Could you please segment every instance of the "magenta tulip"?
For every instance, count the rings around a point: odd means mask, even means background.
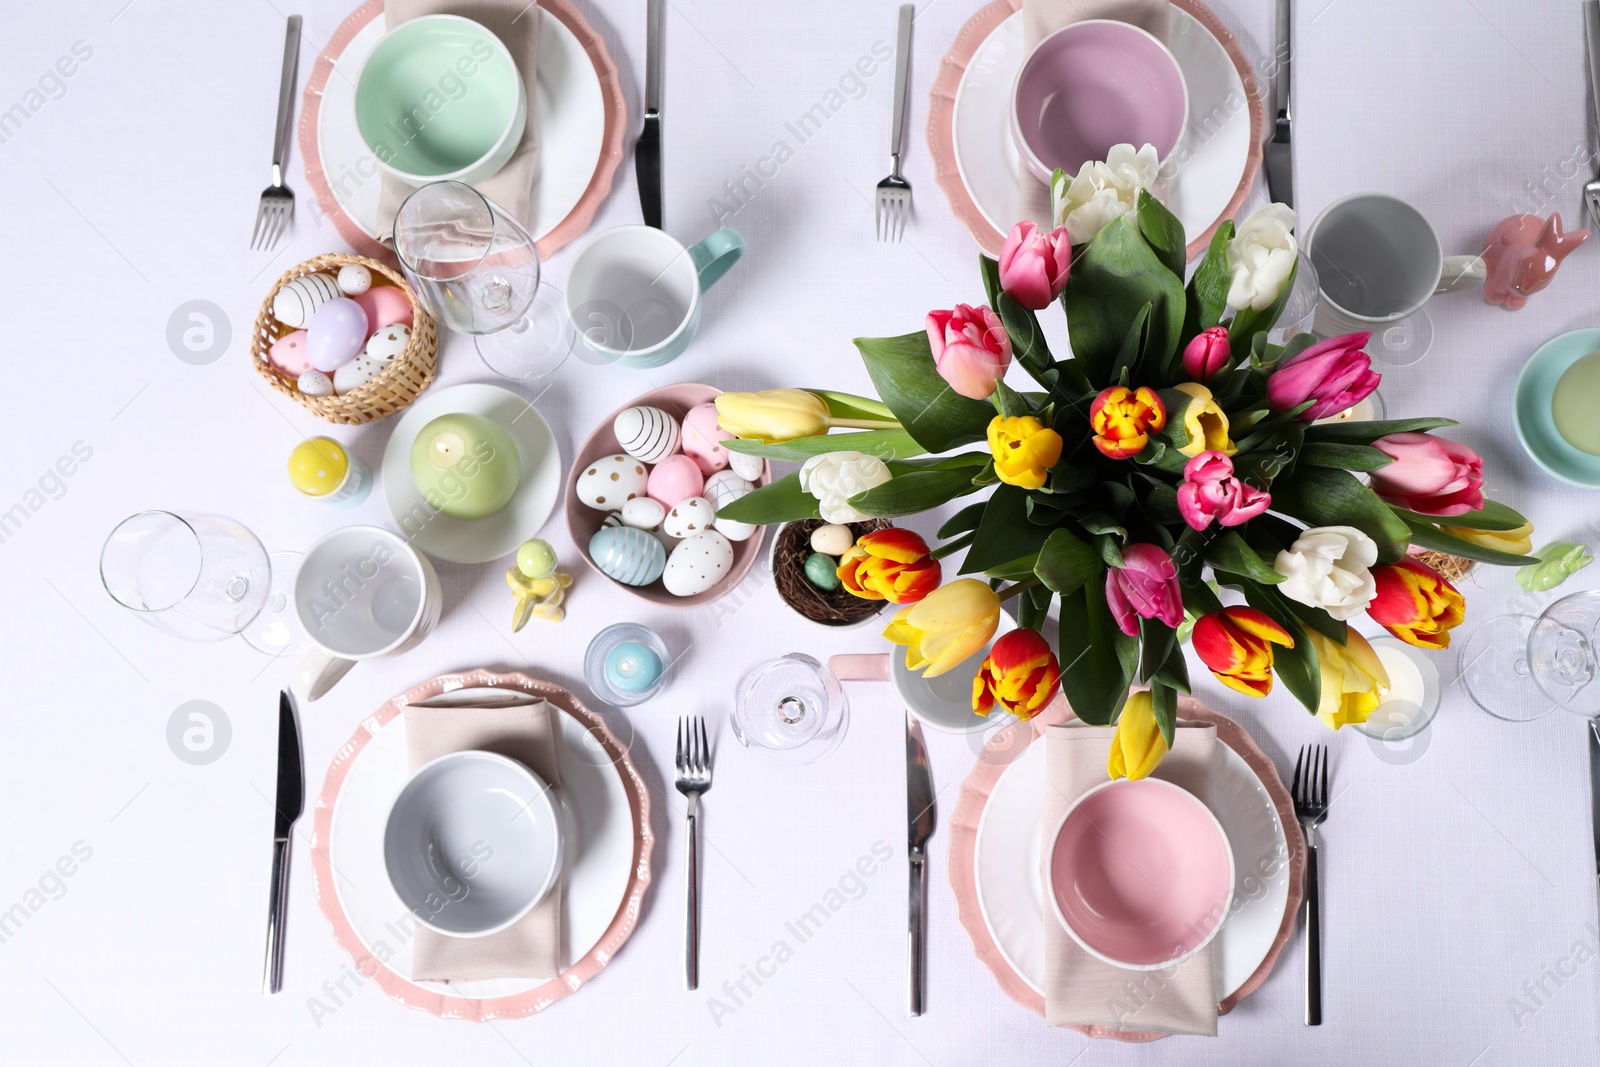
[[[1298,416],[1301,420],[1312,421],[1345,411],[1370,395],[1379,384],[1380,375],[1371,369],[1370,356],[1362,350],[1371,333],[1363,331],[1330,338],[1316,343],[1276,367],[1267,381],[1267,398],[1271,406],[1280,411],[1288,411],[1311,400],[1313,405]]]
[[[1071,257],[1071,243],[1065,226],[1047,234],[1042,232],[1030,220],[1015,224],[1006,240],[997,261],[1000,287],[1023,306],[1033,310],[1043,309],[1060,295],[1068,280]]]
[[[1406,432],[1387,435],[1373,442],[1373,447],[1391,457],[1393,462],[1371,473],[1371,487],[1382,499],[1396,506],[1430,516],[1454,516],[1483,508],[1482,475],[1483,458],[1474,450],[1455,441],[1425,433]]]
[[[957,393],[975,399],[987,399],[994,391],[996,382],[1004,376],[1012,359],[1011,342],[998,316],[987,305],[975,308],[959,303],[954,309],[928,312],[926,328],[937,371]]]
[[[1184,612],[1176,569],[1169,555],[1158,546],[1146,543],[1124,545],[1121,551],[1123,566],[1110,568],[1107,573],[1106,601],[1119,628],[1128,636],[1138,636],[1140,618],[1156,619],[1175,629],[1182,622]]]
[[[1224,368],[1230,359],[1230,349],[1227,328],[1219,326],[1214,326],[1203,331],[1194,337],[1185,348],[1182,357],[1183,366],[1191,380],[1204,383]]]
[[[1183,472],[1184,481],[1177,490],[1178,508],[1185,522],[1195,530],[1204,530],[1215,520],[1225,527],[1240,525],[1264,513],[1270,505],[1270,494],[1235,477],[1232,459],[1220,451],[1203,451],[1188,461]]]

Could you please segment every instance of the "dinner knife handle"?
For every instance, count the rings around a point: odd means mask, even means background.
[[[1277,0],[1276,11],[1276,51],[1273,84],[1276,120],[1287,123],[1291,114],[1290,94],[1291,90],[1291,65],[1293,56],[1292,31],[1292,0]]]
[[[908,1014],[913,1017],[921,1016],[924,1012],[926,925],[927,886],[926,858],[919,852],[913,852],[910,857],[908,974]]]
[[[698,964],[700,933],[698,893],[697,832],[697,815],[695,809],[695,799],[691,794],[687,822],[686,847],[686,945],[685,974],[686,990],[696,990],[698,985]]]
[[[290,842],[286,839],[275,839],[269,902],[268,929],[264,983],[264,993],[271,995],[281,991],[283,984],[283,963],[287,912],[290,856]]]
[[[1305,871],[1305,1009],[1305,1025],[1318,1027],[1322,1022],[1321,968],[1320,943],[1320,913],[1317,847],[1313,844],[1308,847]]]

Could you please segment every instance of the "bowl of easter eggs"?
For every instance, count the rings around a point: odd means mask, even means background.
[[[718,427],[714,399],[722,391],[703,384],[676,384],[637,397],[602,421],[579,449],[567,479],[565,497],[568,531],[586,561],[606,579],[640,598],[659,605],[686,608],[712,603],[736,586],[760,555],[765,527],[715,518],[717,510],[772,479],[767,461],[727,450],[722,444],[733,437]]]
[[[309,259],[282,274],[265,298],[251,333],[252,363],[275,390],[296,400],[318,417],[338,424],[358,424],[384,418],[408,406],[433,379],[437,367],[438,328],[402,276],[378,261],[350,254],[326,254]]]

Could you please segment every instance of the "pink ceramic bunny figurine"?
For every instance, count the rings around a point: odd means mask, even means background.
[[[1548,285],[1564,258],[1591,236],[1587,229],[1564,233],[1559,213],[1553,213],[1547,221],[1529,213],[1514,215],[1499,222],[1490,233],[1482,256],[1488,269],[1483,296],[1487,302],[1502,305],[1511,310],[1520,309],[1526,302],[1527,297]]]

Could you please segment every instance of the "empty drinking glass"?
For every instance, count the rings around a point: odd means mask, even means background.
[[[811,763],[830,753],[844,737],[848,720],[847,703],[838,680],[813,657],[794,653],[755,666],[739,683],[731,719],[734,735],[741,744],[777,761],[793,764]]]
[[[1489,713],[1505,720],[1524,721],[1543,715],[1554,706],[1590,718],[1600,717],[1600,660],[1595,647],[1600,638],[1600,590],[1574,593],[1555,601],[1538,616],[1504,615],[1492,619],[1479,628],[1463,651],[1462,672],[1473,700]]]

